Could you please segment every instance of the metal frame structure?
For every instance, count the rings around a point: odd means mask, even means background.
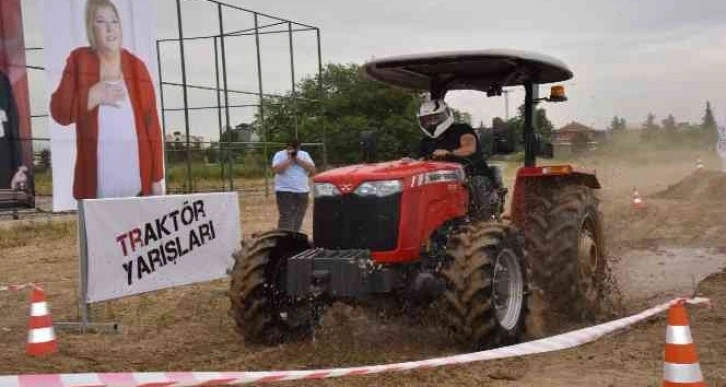
[[[322,96],[322,61],[320,28],[259,12],[217,0],[198,0],[214,4],[217,9],[218,33],[212,35],[185,37],[184,32],[181,0],[176,0],[178,38],[157,39],[157,60],[159,68],[159,83],[162,121],[164,129],[164,136],[166,140],[166,112],[184,111],[187,160],[187,178],[184,191],[191,192],[192,188],[191,174],[191,138],[189,122],[189,110],[217,110],[220,141],[218,146],[222,155],[224,146],[232,143],[222,143],[223,127],[231,128],[230,115],[230,108],[257,108],[260,117],[264,118],[263,97],[285,97],[281,95],[265,93],[263,86],[260,35],[275,34],[288,34],[294,131],[297,138],[299,130],[297,107],[297,96],[295,80],[295,61],[293,33],[315,31],[317,40],[318,78],[321,96]],[[229,38],[254,36],[255,42],[258,89],[254,91],[229,89],[226,53],[226,43]],[[216,87],[190,84],[187,80],[187,65],[185,59],[185,41],[211,40],[214,47]],[[170,42],[178,43],[181,57],[181,83],[177,82],[164,81],[162,74],[162,44]],[[253,16],[253,27],[229,31],[225,30],[224,17],[224,10],[249,14]],[[213,91],[217,94],[217,105],[213,106],[190,107],[188,101],[188,89],[195,89]],[[164,86],[181,87],[183,91],[183,107],[166,107],[164,101]],[[255,95],[259,98],[257,104],[230,105],[229,100],[229,94]],[[269,128],[259,128],[262,133],[262,141],[264,145],[264,158],[269,159]],[[234,191],[232,160],[228,158],[229,164],[228,169],[229,189]],[[321,145],[323,149],[323,165],[327,165],[326,139],[325,128],[323,128],[323,141]],[[265,194],[269,194],[269,172],[265,172]],[[259,17],[273,19],[273,23],[260,25]],[[221,161],[223,183],[225,171],[224,165]],[[223,100],[219,93],[223,94]]]
[[[220,155],[224,153],[224,148],[248,144],[240,142],[222,142],[223,127],[232,127],[230,120],[230,109],[259,108],[259,116],[264,117],[263,98],[283,98],[288,96],[268,93],[264,91],[262,75],[262,51],[260,47],[260,35],[283,34],[288,35],[292,98],[294,119],[294,133],[298,135],[300,120],[296,105],[300,98],[297,94],[295,79],[295,55],[293,33],[314,31],[317,45],[317,75],[320,93],[318,97],[323,97],[322,78],[322,66],[321,33],[318,27],[255,11],[219,0],[196,0],[211,3],[216,9],[219,33],[203,36],[185,36],[184,21],[182,14],[183,0],[172,0],[176,2],[177,20],[177,38],[156,39],[162,126],[163,130],[165,154],[169,151],[169,144],[166,139],[167,130],[167,112],[183,112],[185,121],[184,131],[186,136],[185,149],[187,162],[183,192],[193,192],[193,186],[191,133],[189,122],[190,111],[209,110],[217,110],[220,141],[219,146]],[[255,41],[257,75],[257,90],[237,90],[229,87],[227,66],[226,43],[231,39],[240,37],[254,37]],[[187,72],[190,66],[185,57],[185,41],[211,40],[214,50],[215,85],[200,85],[188,83]],[[182,79],[178,82],[163,79],[162,47],[166,43],[178,43],[181,56],[180,66]],[[247,28],[231,30],[225,27],[224,13],[232,11],[252,15],[254,25]],[[204,90],[217,92],[216,103],[205,106],[189,106],[189,90]],[[164,100],[164,90],[169,87],[180,87],[183,91],[183,106],[167,107]],[[228,158],[229,165],[225,165],[220,156],[221,176],[224,190],[235,190],[232,159]],[[303,143],[304,146],[322,148],[322,162],[324,169],[327,165],[326,128],[322,126],[322,142],[312,143]],[[246,95],[257,96],[259,102],[251,104],[229,104],[230,95]],[[269,159],[270,133],[269,128],[258,128],[261,132],[264,157]],[[48,114],[44,112],[35,114],[31,113],[31,119],[48,119]],[[32,70],[45,71],[44,66],[26,64],[26,68]],[[269,196],[269,170],[265,174],[265,194]],[[49,142],[49,138],[33,137],[23,140]],[[44,47],[26,47],[26,52],[35,52],[42,51]],[[272,23],[260,25],[260,18],[273,19]]]

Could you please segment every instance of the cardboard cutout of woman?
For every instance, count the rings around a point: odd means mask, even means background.
[[[77,153],[72,194],[78,199],[164,195],[163,142],[152,79],[143,61],[122,47],[123,33],[118,10],[110,0],[87,0],[85,14],[87,36],[90,46],[74,49],[67,59],[61,81],[51,97],[50,112],[53,119],[63,126],[75,124]]]

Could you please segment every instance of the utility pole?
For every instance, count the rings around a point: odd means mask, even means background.
[[[504,93],[505,99],[505,115],[507,122],[509,119],[509,96],[510,90],[502,90],[503,95]]]

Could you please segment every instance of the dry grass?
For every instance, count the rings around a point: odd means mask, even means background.
[[[63,219],[57,220],[49,218],[41,221],[30,221],[7,224],[0,228],[0,250],[16,247],[26,246],[30,244],[39,243],[39,241],[48,242],[71,237],[77,234],[76,222],[71,220]]]

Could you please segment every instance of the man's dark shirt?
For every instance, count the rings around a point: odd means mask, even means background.
[[[22,162],[21,155],[21,145],[19,133],[19,124],[18,113],[16,104],[9,79],[4,73],[0,72],[0,189],[9,189],[12,178],[14,174],[20,166]]]
[[[473,135],[476,140],[476,152],[470,156],[451,158],[447,160],[452,161],[456,161],[462,163],[465,167],[467,174],[472,175],[489,175],[489,170],[478,137],[474,130],[467,124],[458,123],[452,125],[443,135],[435,139],[427,137],[423,138],[420,143],[419,158],[430,156],[437,149],[441,149],[451,151],[460,148],[460,140],[463,135],[468,134]]]

